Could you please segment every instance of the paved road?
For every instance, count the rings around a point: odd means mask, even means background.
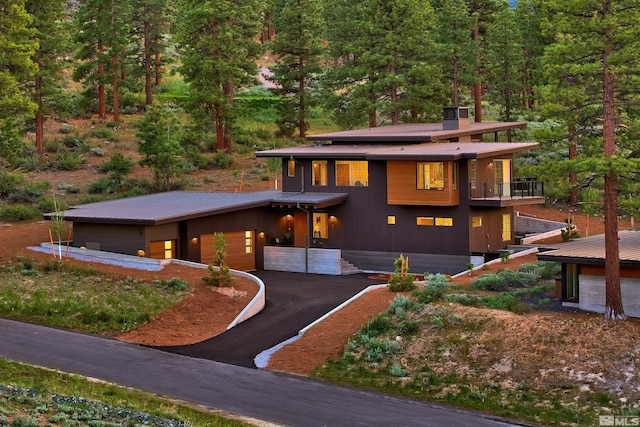
[[[188,357],[109,339],[3,319],[0,319],[0,356],[33,364],[100,379],[160,394],[235,414],[287,426],[423,426],[467,426],[472,427],[517,425],[471,412],[337,386],[305,378],[220,363],[208,360]]]
[[[334,276],[268,271],[253,272],[266,284],[266,305],[264,311],[218,336],[193,345],[157,347],[170,352],[247,367],[255,367],[254,358],[260,353],[297,335],[300,330],[308,325],[370,285],[379,284],[379,280],[371,280],[364,274],[341,276]]]

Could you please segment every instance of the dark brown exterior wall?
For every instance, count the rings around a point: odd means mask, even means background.
[[[305,191],[310,192],[349,193],[348,199],[344,204],[324,209],[329,215],[335,215],[336,219],[335,223],[329,225],[329,239],[316,239],[310,246],[351,250],[418,253],[435,253],[447,255],[468,255],[469,228],[466,208],[454,207],[387,205],[387,170],[385,161],[369,161],[369,187],[359,187],[335,186],[335,162],[328,159],[328,186],[311,186],[311,159],[298,159],[304,165],[305,177]],[[416,226],[417,216],[448,217],[453,219],[454,227]],[[283,191],[300,191],[300,165],[295,179],[283,179]],[[388,225],[386,218],[390,215],[396,215],[396,225]],[[461,183],[466,181],[466,166],[464,172],[460,170]],[[466,190],[460,192],[460,198],[466,197]],[[467,204],[461,200],[461,205]]]
[[[145,244],[145,226],[133,226],[104,224],[84,223],[74,222],[73,227],[73,246],[78,247],[85,246],[89,243],[99,243],[100,250],[131,255],[137,255],[137,251],[140,249],[148,250]]]

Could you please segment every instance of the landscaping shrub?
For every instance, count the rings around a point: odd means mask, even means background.
[[[50,170],[54,170],[71,171],[80,169],[85,162],[85,159],[75,151],[70,151],[65,150],[61,151],[58,151],[48,163],[45,168]]]
[[[448,287],[450,280],[445,274],[429,274],[425,273],[425,277],[426,285],[421,289],[417,289],[412,292],[412,295],[417,298],[418,302],[426,304],[436,301],[441,300]]]
[[[177,290],[183,290],[188,288],[188,282],[180,279],[176,277],[174,277],[168,280],[156,280],[155,279],[153,283],[157,286]]]
[[[365,335],[371,337],[376,337],[385,333],[393,329],[394,325],[390,318],[384,314],[380,314],[372,319],[363,326],[359,333],[361,335]]]
[[[7,198],[11,203],[29,203],[29,204],[38,202],[50,187],[50,183],[45,181],[37,181],[14,189],[11,191]]]
[[[408,259],[401,254],[400,257],[395,260],[395,273],[390,276],[388,287],[391,292],[406,292],[415,290],[417,287],[414,283],[416,276],[415,274],[408,273]]]
[[[511,270],[501,270],[494,274],[486,274],[474,280],[472,284],[473,288],[494,291],[502,291],[515,288],[529,287],[537,282],[538,278],[537,274],[525,272],[518,272]]]
[[[230,167],[233,162],[233,157],[225,152],[224,150],[217,150],[214,155],[212,161],[213,166],[217,167],[221,169],[226,169]]]
[[[0,197],[4,198],[12,192],[23,184],[24,180],[24,176],[19,173],[15,173],[0,171]]]
[[[101,178],[89,184],[89,185],[87,190],[89,194],[111,194],[115,193],[119,191],[119,184],[108,178]]]
[[[60,133],[65,134],[69,134],[71,133],[75,130],[75,126],[71,124],[64,124],[59,130]]]

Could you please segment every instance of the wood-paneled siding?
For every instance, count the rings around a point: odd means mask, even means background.
[[[460,204],[459,183],[457,188],[453,189],[453,169],[456,165],[456,162],[444,161],[444,189],[440,190],[436,189],[422,190],[424,189],[417,189],[417,161],[401,161],[391,160],[387,162],[387,200],[389,204],[404,205],[454,206]]]
[[[470,209],[468,223],[470,240],[469,241],[469,248],[471,253],[480,253],[495,252],[509,245],[514,243],[513,207],[507,207],[499,209]],[[502,215],[509,214],[511,218],[511,240],[505,241],[502,240]],[[482,225],[479,227],[473,227],[473,217],[481,218]]]
[[[476,159],[476,166],[475,189],[473,186],[471,176],[468,183],[463,184],[470,186],[470,197],[475,198],[492,197],[497,196],[495,193],[495,189],[496,179],[495,181],[494,159],[486,158]],[[499,156],[499,160],[511,160],[511,165],[512,165],[513,154],[506,154]],[[512,179],[512,175],[513,171],[511,171],[511,181]]]
[[[248,238],[245,231],[238,231],[236,232],[224,232],[225,242],[225,251],[226,253],[225,264],[231,268],[244,271],[254,270],[256,266],[255,259],[255,232],[249,231],[250,235]],[[214,234],[203,234],[200,239],[201,253],[201,263],[208,264],[213,264],[216,257],[215,239]],[[247,243],[247,239],[252,240]]]

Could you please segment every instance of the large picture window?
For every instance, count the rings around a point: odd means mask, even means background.
[[[444,162],[421,162],[417,164],[417,189],[438,190],[444,190]]]
[[[327,161],[312,161],[312,185],[317,186],[327,186]]]
[[[340,161],[336,161],[336,186],[368,186],[368,161]]]

